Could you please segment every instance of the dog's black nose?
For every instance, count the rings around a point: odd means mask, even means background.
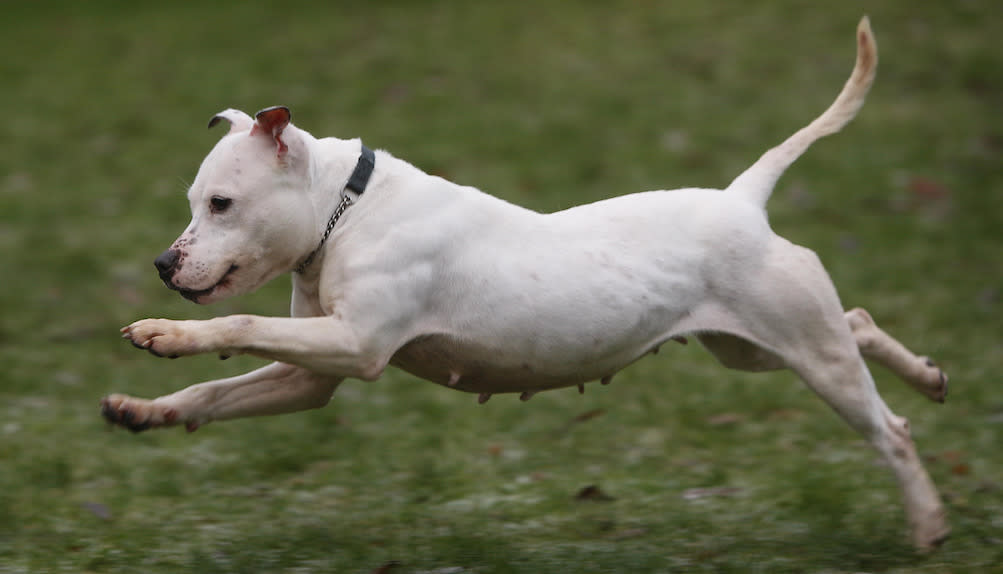
[[[176,270],[179,259],[181,254],[180,250],[174,249],[167,249],[155,259],[154,264],[157,269],[162,280],[169,281]]]

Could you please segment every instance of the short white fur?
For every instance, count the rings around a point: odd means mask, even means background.
[[[192,430],[211,421],[323,407],[343,378],[378,379],[389,364],[450,388],[477,394],[481,403],[497,393],[519,393],[525,401],[538,391],[603,381],[668,341],[694,336],[726,366],[744,370],[791,369],[882,454],[901,485],[913,543],[924,550],[941,542],[949,533],[943,505],[916,452],[906,420],[893,414],[879,396],[864,358],[882,364],[933,401],[944,401],[947,377],[927,358],[917,356],[878,327],[864,309],[844,310],[831,281],[815,254],[774,234],[764,208],[778,178],[816,139],[840,130],[859,110],[875,76],[877,49],[866,17],[857,30],[857,58],[853,73],[834,103],[818,118],[760,158],[724,190],[686,189],[631,194],[543,215],[424,172],[380,150],[369,189],[344,213],[314,264],[293,278],[292,317],[228,316],[204,321],[140,320],[122,330],[135,345],[162,356],[247,353],[274,360],[273,364],[238,377],[198,384],[151,401],[117,394],[102,399],[103,414],[111,421],[135,430],[181,424]],[[202,304],[252,290],[293,268],[315,247],[360,152],[359,140],[318,139],[286,122],[226,109],[218,115],[232,126],[204,161],[189,194],[193,221],[172,247],[178,256],[167,283]],[[214,211],[213,197],[232,200],[226,211]]]

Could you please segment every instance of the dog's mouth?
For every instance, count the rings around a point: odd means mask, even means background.
[[[208,288],[200,290],[194,290],[181,288],[170,282],[166,283],[170,289],[178,291],[181,296],[193,302],[198,303],[198,299],[204,296],[211,294],[219,288],[228,285],[230,276],[239,268],[236,264],[232,264],[228,270],[223,275],[215,284]]]

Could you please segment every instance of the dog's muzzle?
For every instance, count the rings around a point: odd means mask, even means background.
[[[198,290],[182,288],[174,283],[173,278],[180,266],[182,251],[171,247],[156,258],[154,264],[158,271],[160,278],[169,289],[177,291],[185,298],[195,302],[201,297],[209,294],[222,285],[226,284],[232,273],[239,268],[236,264],[232,264],[218,281],[209,288]]]

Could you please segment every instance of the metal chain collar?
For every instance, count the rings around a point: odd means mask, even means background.
[[[356,166],[345,185],[344,189],[353,191],[360,197],[364,193],[375,166],[375,155],[373,151],[360,142],[361,153]],[[344,212],[352,203],[351,197],[343,190],[340,203],[328,221],[325,231],[316,248],[294,269],[295,273],[303,273],[314,260],[327,241],[334,227]]]
[[[348,194],[343,194],[340,203],[330,218],[328,222],[324,233],[316,248],[306,257],[306,259],[295,268],[294,272],[302,274],[313,261],[326,242],[337,222],[347,208],[351,205],[352,201]]]

